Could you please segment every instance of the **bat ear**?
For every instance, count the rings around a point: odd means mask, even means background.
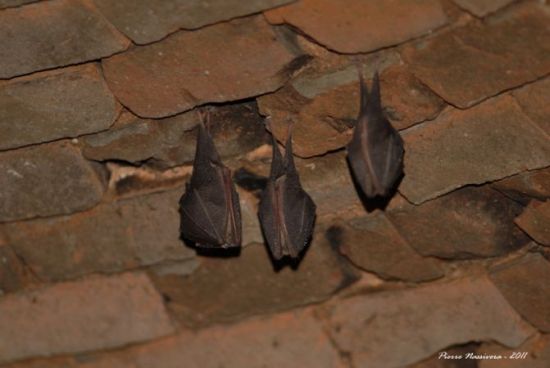
[[[376,71],[373,78],[373,83],[371,89],[370,96],[368,96],[367,112],[370,114],[380,114],[382,111],[381,101],[380,88],[379,75],[378,71]]]
[[[359,78],[360,94],[360,108],[359,117],[366,115],[369,97],[369,91],[364,79],[363,72],[360,65],[358,63],[357,66],[357,70]]]
[[[198,133],[195,160],[200,162],[209,161],[216,163],[221,165],[221,159],[214,145],[212,137],[207,129],[204,124],[203,115],[201,115],[201,119],[198,126]]]

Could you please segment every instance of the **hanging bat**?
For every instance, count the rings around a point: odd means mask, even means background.
[[[241,219],[239,199],[233,183],[230,170],[222,163],[211,136],[200,121],[192,176],[184,194],[180,200],[180,207],[181,221],[180,230],[182,237],[195,243],[197,247],[210,248],[226,248],[241,247]]]
[[[352,139],[347,146],[348,158],[353,174],[366,196],[371,198],[376,196],[385,197],[389,195],[396,182],[403,174],[403,140],[384,115],[381,104],[379,77],[377,71],[374,76],[370,96],[361,71],[359,75],[360,83],[360,111]]]
[[[274,259],[278,260],[287,255],[296,259],[308,243],[312,233],[315,216],[316,206],[308,194],[302,189],[293,158],[291,137],[289,133],[286,144],[285,157],[282,157],[274,137],[272,139],[273,152],[270,176],[260,199],[259,210],[259,217],[263,232]]]

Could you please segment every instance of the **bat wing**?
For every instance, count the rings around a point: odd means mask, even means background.
[[[230,247],[241,246],[241,223],[239,199],[231,179],[231,173],[221,162],[210,136],[201,125],[199,131],[195,160],[190,184],[180,201],[181,225],[180,229],[183,237],[193,241],[199,246],[206,247]]]
[[[348,159],[354,175],[363,191],[368,197],[387,196],[390,191],[403,172],[403,157],[404,151],[402,139],[384,115],[381,105],[378,74],[375,74],[371,94],[368,99],[368,92],[363,79],[360,74],[361,100],[360,113],[351,142],[347,145]]]

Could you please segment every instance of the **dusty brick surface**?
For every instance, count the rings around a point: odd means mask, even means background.
[[[311,157],[344,147],[351,138],[352,130],[359,111],[359,87],[357,66],[347,63],[334,68],[301,75],[279,91],[257,98],[261,113],[270,116],[271,129],[279,141],[285,142],[289,124],[293,124],[293,151],[300,157]],[[377,69],[381,74],[381,87],[382,99],[386,114],[396,129],[403,129],[427,119],[435,117],[443,107],[444,102],[423,86],[402,66],[398,65],[398,55],[386,52],[373,60],[365,60],[362,69],[369,80]]]
[[[550,198],[550,168],[546,168],[544,169],[531,171],[510,177],[491,184],[492,187],[502,192],[519,202],[526,204],[533,198],[544,201],[545,199]]]
[[[0,300],[0,363],[26,358],[109,348],[152,339],[167,335],[174,331],[161,299],[146,276],[138,274],[126,274],[114,277],[96,277],[76,282],[58,284],[44,289],[21,294],[8,295]]]
[[[513,0],[453,0],[457,5],[466,10],[477,16],[482,17],[494,12],[503,7],[513,2]]]
[[[534,329],[521,318],[510,306],[490,281],[485,278],[474,279],[469,278],[401,291],[391,291],[345,299],[336,304],[329,313],[330,333],[339,348],[350,353],[353,365],[358,367],[369,366],[399,367],[416,362],[450,345],[465,343],[472,340],[494,340],[511,347],[517,347],[534,333]]]
[[[529,116],[546,134],[550,136],[550,104],[548,104],[548,97],[550,94],[550,77],[528,85],[522,88],[513,91],[513,96],[515,97],[527,116]]]
[[[93,6],[89,0],[55,0],[53,1],[44,1],[22,7],[4,10],[0,14],[0,42],[3,46],[0,52],[0,79],[26,74],[36,71],[92,60],[111,55],[126,49],[129,43]]]
[[[249,0],[245,1],[235,0],[210,0],[206,1],[188,0],[179,0],[173,1],[157,0],[141,2],[130,0],[119,0],[114,2],[109,0],[94,0],[100,11],[122,32],[138,44],[144,44],[154,42],[179,29],[196,29],[204,26],[233,18],[255,13],[292,2],[294,0]]]
[[[517,7],[504,14],[497,14],[485,23],[472,22],[460,28],[451,30],[432,39],[407,48],[403,54],[406,60],[410,63],[413,73],[430,88],[447,101],[462,108],[468,107],[486,98],[543,76],[550,72],[550,31],[547,26],[550,19],[550,14],[544,6],[532,3]]]
[[[391,279],[398,279],[415,282],[427,281],[443,277],[443,270],[436,260],[420,256],[402,237],[382,213],[378,213],[372,216],[366,216],[348,221],[348,226],[341,226],[333,230],[337,236],[340,230],[340,251],[356,265],[361,268],[375,273],[381,277]]]
[[[87,64],[83,66],[63,69],[53,72],[47,72],[15,79],[8,82],[0,82],[0,150],[49,141],[66,137],[74,137],[107,129],[115,120],[118,110],[116,102],[103,79],[96,65]]]
[[[103,368],[148,367],[179,368],[183,366],[191,368],[203,368],[280,367],[290,364],[298,367],[343,368],[347,366],[341,361],[338,353],[330,342],[321,325],[309,310],[290,312],[269,317],[252,319],[235,325],[207,328],[194,333],[186,330],[176,336],[111,353],[89,355],[84,358],[73,358],[42,360],[26,365],[12,365],[8,368]]]
[[[207,102],[222,102],[240,99],[273,91],[284,83],[300,53],[296,48],[292,50],[279,40],[277,35],[261,17],[257,16],[220,24],[192,32],[179,32],[158,43],[149,46],[139,47],[123,54],[112,57],[103,61],[104,72],[110,87],[123,104],[139,116],[148,117],[161,117],[178,113]]]
[[[543,245],[550,246],[550,201],[543,202],[537,201],[532,201],[523,213],[515,221],[518,226],[537,242]]]
[[[32,284],[35,280],[33,276],[13,251],[5,242],[1,233],[0,234],[0,297],[7,293],[16,291]]]
[[[411,201],[417,204],[444,194],[467,184],[479,184],[509,176],[523,171],[546,167],[550,164],[550,148],[549,141],[523,112],[511,96],[505,95],[487,101],[468,110],[447,109],[434,120],[412,128],[402,133],[405,143],[405,176],[399,188],[400,192]]]
[[[550,364],[550,335],[540,335],[528,340],[517,349],[512,349],[496,344],[487,343],[482,345],[478,350],[478,353],[499,355],[510,358],[508,359],[492,360],[484,360],[479,362],[479,368],[522,368],[526,367],[533,368],[547,368]],[[528,352],[527,357],[523,359],[510,359],[514,354],[519,352]]]
[[[89,211],[71,215],[45,219],[40,219],[3,225],[0,230],[4,235],[5,239],[26,262],[39,277],[46,280],[59,280],[72,278],[94,272],[119,272],[124,270],[167,260],[179,260],[193,257],[194,251],[184,246],[179,237],[179,223],[178,202],[183,190],[179,189],[100,205]]]
[[[330,49],[345,53],[353,53],[366,52],[397,44],[422,35],[445,24],[446,17],[438,1],[428,0],[416,1],[402,0],[398,1],[392,0],[381,3],[374,0],[353,0],[347,1],[345,6],[329,0],[303,0],[298,2],[269,11],[265,13],[268,20],[273,23],[287,23],[299,29]],[[392,28],[387,26],[393,24]]]
[[[193,128],[199,123],[199,117],[195,110],[172,117],[158,120],[140,119],[128,113],[120,118],[125,122],[109,130],[85,137],[84,142],[83,155],[87,158],[100,161],[109,160],[119,160],[137,164],[146,161],[148,165],[160,168],[165,168],[192,163],[195,155],[197,131]],[[210,115],[210,121],[209,130],[215,142],[222,159],[248,152],[267,141],[267,133],[254,103],[245,103],[215,109]]]
[[[14,151],[8,151],[0,153],[0,215],[0,222],[18,220],[42,216],[49,216],[61,214],[67,214],[91,208],[99,202],[102,196],[104,189],[102,182],[92,166],[82,158],[78,149],[66,142],[36,146]]]
[[[12,7],[15,7],[31,3],[39,1],[40,0],[0,0],[0,9]]]
[[[547,282],[550,276],[550,263],[538,254],[530,254],[515,262],[503,265],[495,269],[491,274],[491,278],[504,296],[509,302],[524,318],[541,331],[546,333],[550,332],[550,286]]]
[[[289,267],[274,269],[264,245],[256,244],[250,245],[242,250],[238,258],[202,258],[200,267],[189,276],[166,272],[161,275],[153,271],[152,278],[159,289],[170,301],[167,306],[185,325],[196,326],[208,325],[216,322],[240,319],[250,315],[267,313],[321,301],[326,299],[339,289],[348,285],[355,280],[355,274],[324,241],[321,234],[313,242],[297,271]]]
[[[490,257],[506,254],[527,244],[531,241],[518,227],[514,226],[514,219],[524,210],[521,205],[498,192],[486,187],[475,188],[467,187],[418,206],[406,206],[388,212],[388,216],[399,231],[412,247],[422,254],[445,258],[457,258]]]

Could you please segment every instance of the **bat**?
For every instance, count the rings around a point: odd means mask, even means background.
[[[241,215],[240,211],[239,198],[232,180],[231,172],[221,161],[210,134],[205,128],[201,118],[199,126],[192,176],[180,201],[180,212],[181,218],[180,231],[183,238],[194,242],[197,247],[204,248],[233,248],[241,246],[242,234]]]
[[[377,197],[387,197],[398,180],[403,174],[403,157],[404,153],[403,140],[384,115],[381,104],[379,77],[377,71],[374,76],[370,96],[361,71],[359,75],[360,87],[360,111],[351,141],[347,146],[347,157],[354,176],[365,195],[370,198]]]
[[[286,256],[297,258],[308,242],[311,237],[315,216],[316,206],[311,198],[302,188],[293,158],[291,137],[290,132],[286,142],[285,155],[283,159],[274,137],[272,137],[273,152],[270,175],[265,188],[261,195],[259,206],[259,217],[262,229],[272,255],[274,259],[278,260]]]

